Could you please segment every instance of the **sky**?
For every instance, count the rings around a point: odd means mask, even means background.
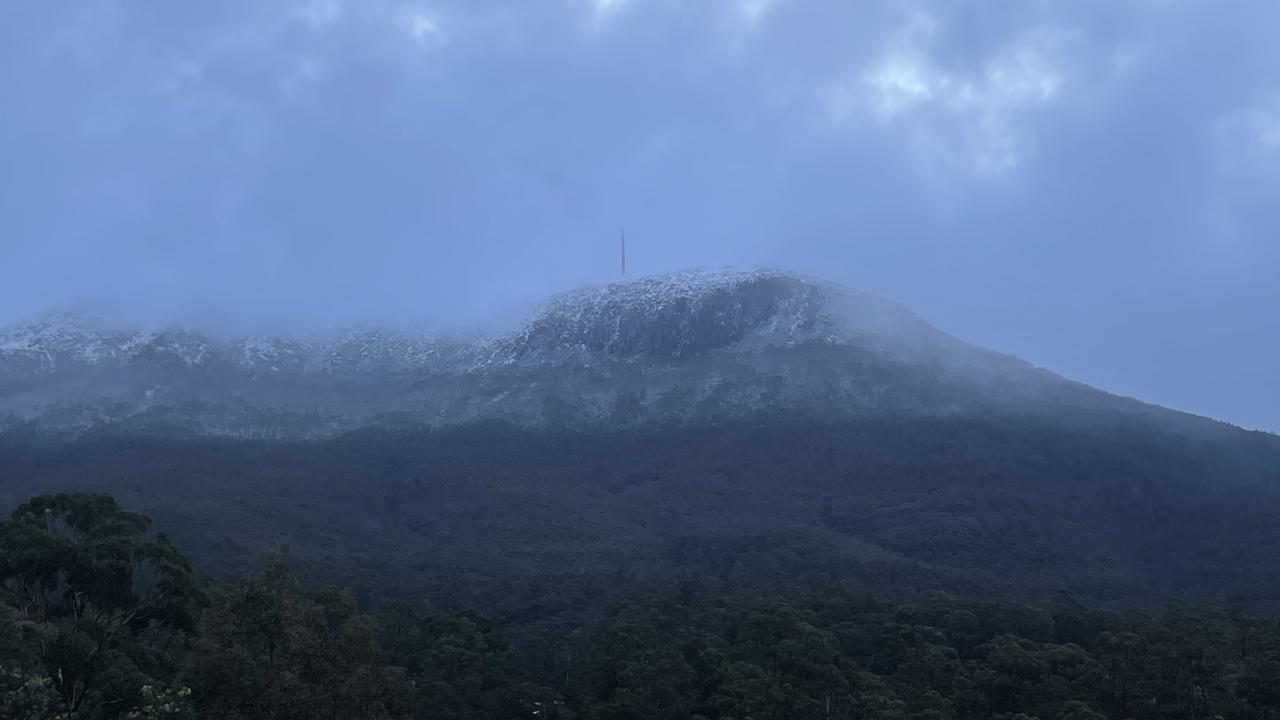
[[[1280,42],[1280,3],[1267,0],[297,0],[0,0],[0,324],[44,311],[79,310],[152,322],[317,328],[359,322],[461,324],[527,305],[553,292],[616,278],[618,229],[626,227],[633,274],[725,265],[786,267],[892,297],[948,332],[1109,390],[1251,427],[1280,431]]]

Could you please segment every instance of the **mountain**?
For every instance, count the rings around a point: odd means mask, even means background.
[[[222,338],[188,329],[138,330],[70,314],[37,318],[0,331],[0,424],[70,435],[105,425],[228,436],[320,437],[364,427],[429,427],[494,418],[532,427],[708,421],[773,413],[839,418],[868,413],[947,414],[991,406],[1055,403],[1140,407],[1080,386],[1010,357],[968,345],[943,333],[904,308],[879,297],[783,271],[688,272],[591,287],[555,297],[512,331],[481,338],[433,337],[382,329],[343,332],[323,340],[282,337]]]
[[[567,581],[588,588],[608,578],[685,579],[750,587],[834,582],[860,590],[928,589],[1041,596],[1062,589],[1105,603],[1236,597],[1259,604],[1280,599],[1280,438],[1116,396],[954,338],[889,300],[789,272],[681,272],[592,287],[555,297],[510,330],[483,337],[432,337],[388,330],[347,331],[328,338],[227,338],[180,328],[142,331],[75,316],[42,317],[0,331],[0,509],[56,488],[108,492],[167,526],[209,573],[241,572],[272,545],[288,544],[313,574],[373,592],[412,595],[436,588],[500,593],[515,579],[543,578],[549,598]]]

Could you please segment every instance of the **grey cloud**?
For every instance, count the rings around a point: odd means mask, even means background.
[[[890,295],[954,333],[1114,390],[1256,426],[1280,428],[1280,362],[1280,254],[1275,239],[1280,228],[1280,55],[1268,36],[1280,14],[1270,3],[1151,0],[1016,3],[895,1],[816,3],[789,0],[500,2],[496,0],[150,3],[99,0],[7,4],[0,19],[0,322],[52,307],[81,306],[163,320],[316,326],[361,320],[459,323],[572,286],[612,277],[617,227],[626,225],[639,271],[654,272],[696,265],[781,264]]]

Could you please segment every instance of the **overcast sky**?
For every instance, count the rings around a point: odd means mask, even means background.
[[[0,323],[50,309],[80,308],[146,320],[308,326],[371,321],[456,324],[616,274],[616,232],[625,224],[637,273],[722,265],[780,265],[889,295],[951,333],[1107,389],[1254,427],[1280,430],[1280,5],[1272,0],[1007,0],[271,0],[3,0],[0,4]]]

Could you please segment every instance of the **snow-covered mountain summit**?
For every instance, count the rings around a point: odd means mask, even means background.
[[[677,359],[738,346],[787,345],[805,341],[850,342],[870,335],[911,336],[942,335],[918,317],[888,300],[799,274],[775,269],[759,269],[747,271],[688,271],[588,287],[551,298],[522,328],[502,340],[502,349],[510,360],[542,359],[553,362],[565,351],[577,351],[620,359]]]
[[[37,317],[0,329],[0,363],[22,358],[51,371],[73,364],[110,365],[167,357],[191,366],[226,364],[260,372],[303,371],[371,372],[431,369],[471,370],[498,362],[541,360],[554,363],[566,353],[597,354],[606,359],[681,358],[742,345],[783,345],[812,340],[851,341],[862,335],[936,334],[923,320],[890,301],[807,276],[776,269],[747,270],[687,271],[585,287],[551,298],[513,331],[493,336],[447,338],[383,328],[344,330],[322,339],[271,335],[228,338],[188,328],[139,329],[89,316],[65,313]]]
[[[712,418],[769,411],[834,414],[873,412],[953,412],[966,406],[1039,398],[1063,381],[1013,359],[959,342],[889,300],[795,273],[766,269],[746,271],[693,271],[621,281],[580,289],[551,298],[511,332],[453,338],[381,328],[341,331],[323,339],[273,335],[233,338],[182,328],[144,330],[75,315],[44,316],[0,330],[0,426],[34,423],[44,429],[77,431],[105,423],[176,427],[207,433],[325,434],[373,424],[440,424],[496,417],[518,423],[627,423]]]

